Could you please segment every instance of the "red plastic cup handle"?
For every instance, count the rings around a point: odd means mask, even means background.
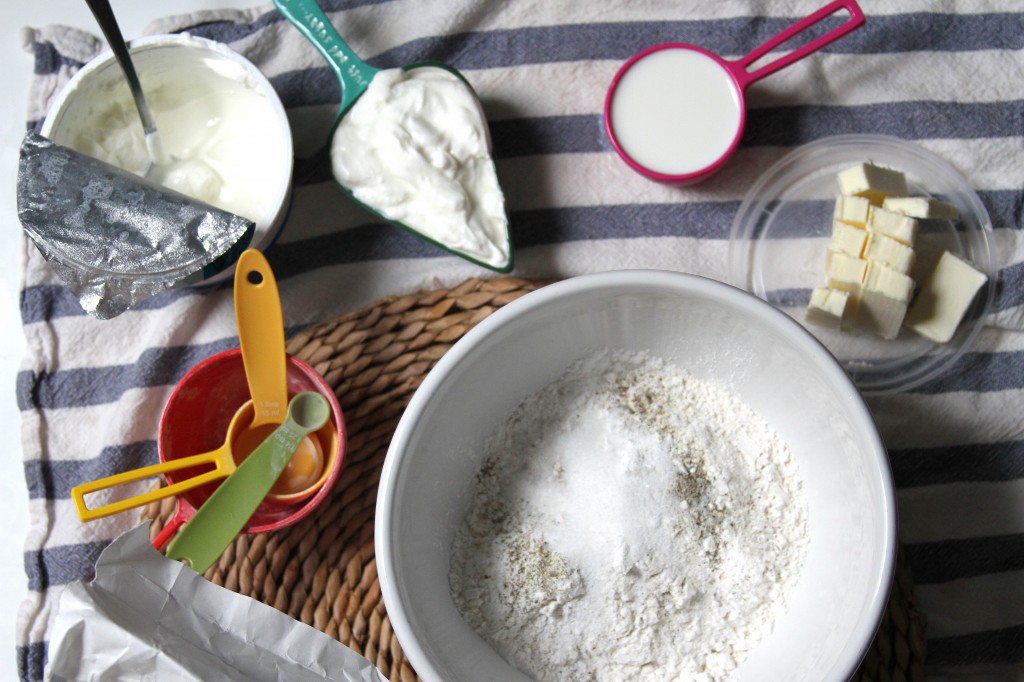
[[[195,513],[195,509],[186,502],[179,498],[176,513],[152,541],[152,545],[156,550],[160,551],[179,529],[185,523],[193,517]]]

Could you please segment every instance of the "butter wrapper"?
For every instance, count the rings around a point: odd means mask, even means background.
[[[74,582],[62,592],[50,639],[45,677],[48,681],[141,679],[195,681],[242,679],[254,682],[284,680],[290,681],[388,682],[366,658],[327,635],[267,605],[213,584],[183,564],[166,558],[150,545],[148,524],[143,524],[116,538],[99,557],[93,582]]]
[[[254,222],[168,189],[30,132],[22,142],[17,184],[18,215],[24,229],[64,283],[77,297],[85,312],[101,319],[112,318],[151,296],[172,288],[202,281],[205,268],[246,248],[255,228]]]

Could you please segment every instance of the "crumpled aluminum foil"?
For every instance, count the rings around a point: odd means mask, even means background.
[[[219,259],[237,256],[248,244],[256,227],[253,222],[168,189],[30,132],[22,142],[17,184],[18,215],[23,228],[67,287],[77,296],[84,310],[98,319],[110,319],[159,292],[204,280],[204,270]]]

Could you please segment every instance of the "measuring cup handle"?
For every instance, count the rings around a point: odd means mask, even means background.
[[[194,513],[189,513],[179,500],[177,512],[151,541],[152,547],[161,552],[163,548],[181,527],[185,522],[189,520]]]
[[[274,4],[282,15],[306,37],[326,59],[340,81],[341,87],[341,110],[345,110],[368,86],[376,70],[365,63],[344,41],[334,28],[315,0],[274,0]]]
[[[745,56],[730,63],[734,66],[733,74],[742,88],[802,59],[853,31],[865,23],[864,14],[855,0],[835,0],[809,16],[797,22],[772,38]],[[751,72],[746,71],[748,67],[769,52],[793,37],[807,30],[843,8],[849,12],[850,18],[841,25],[816,39]]]
[[[117,474],[76,486],[71,489],[71,496],[76,508],[80,520],[84,522],[104,517],[168,497],[227,475],[218,449],[189,457],[171,460]],[[85,495],[170,472],[203,464],[213,464],[214,468],[195,477],[128,498],[90,509],[86,504],[84,499]]]

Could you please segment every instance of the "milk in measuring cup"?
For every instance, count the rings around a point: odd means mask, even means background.
[[[666,48],[652,52],[633,63],[623,74],[617,85],[610,107],[610,123],[620,147],[636,163],[652,171],[667,175],[683,175],[700,171],[715,163],[729,150],[741,127],[742,106],[739,92],[726,70],[709,56],[695,50]]]

